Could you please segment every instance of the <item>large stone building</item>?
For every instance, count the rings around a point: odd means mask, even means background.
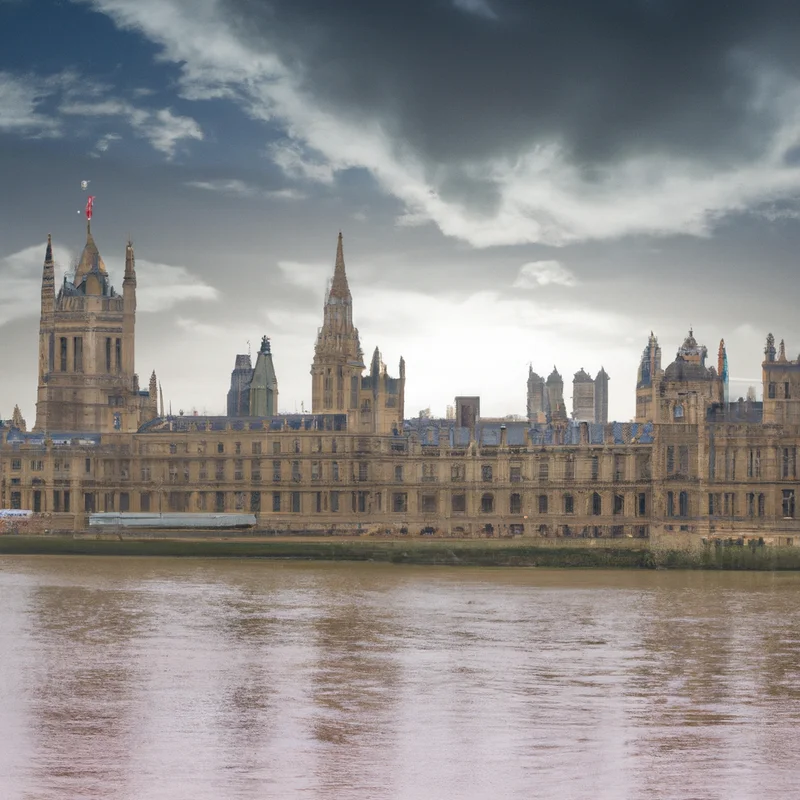
[[[52,250],[48,243],[43,270],[36,425],[29,433],[19,412],[0,428],[0,506],[48,513],[53,529],[83,529],[92,511],[252,512],[262,530],[304,532],[392,531],[467,536],[509,534],[555,537],[646,537],[667,532],[684,537],[759,537],[784,544],[800,542],[796,518],[797,448],[800,443],[800,361],[790,361],[769,335],[763,365],[764,400],[727,403],[724,345],[717,369],[706,366],[707,352],[691,331],[665,370],[657,340],[652,334],[643,355],[636,386],[636,419],[632,422],[606,424],[608,379],[603,369],[593,381],[592,420],[569,419],[564,403],[563,380],[555,368],[546,381],[530,371],[528,379],[528,421],[489,421],[480,417],[480,397],[458,397],[453,419],[404,419],[405,365],[401,358],[398,378],[391,378],[377,348],[367,367],[354,319],[341,236],[311,364],[312,413],[277,415],[277,379],[265,337],[256,366],[238,362],[226,417],[172,416],[159,409],[157,380],[153,373],[147,391],[140,391],[134,365],[135,273],[133,246],[128,243],[122,296],[116,296],[90,231],[75,276],[55,294]],[[580,400],[581,416],[591,413],[588,395]]]

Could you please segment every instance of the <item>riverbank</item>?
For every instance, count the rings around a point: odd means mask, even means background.
[[[115,555],[362,561],[427,565],[488,566],[510,566],[580,568],[781,570],[800,570],[800,548],[730,546],[712,546],[697,550],[655,550],[644,544],[640,546],[599,546],[593,542],[591,546],[557,546],[549,542],[545,545],[516,540],[504,541],[457,540],[441,541],[338,539],[264,539],[228,538],[178,539],[128,538],[120,539],[59,536],[2,536],[0,540],[0,555]]]

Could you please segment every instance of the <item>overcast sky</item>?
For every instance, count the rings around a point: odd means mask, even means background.
[[[569,406],[574,371],[609,372],[611,417],[632,418],[637,363],[652,328],[669,363],[691,324],[715,363],[720,337],[727,341],[734,397],[758,381],[766,333],[785,339],[790,357],[800,350],[798,271],[800,215],[800,4],[794,0],[380,0],[0,0],[0,354],[0,417],[9,416],[16,402],[33,424],[40,274],[48,231],[63,271],[81,251],[85,236],[83,179],[96,199],[92,233],[119,290],[127,235],[134,240],[139,280],[136,365],[144,386],[155,368],[172,408],[222,414],[235,356],[271,336],[283,412],[310,408],[310,366],[327,278],[332,274],[337,232],[342,229],[356,323],[367,358],[378,345],[393,376],[401,354],[407,361],[406,414],[428,407],[439,416],[458,394],[480,394],[483,415],[524,413],[528,363],[543,376],[558,366]]]

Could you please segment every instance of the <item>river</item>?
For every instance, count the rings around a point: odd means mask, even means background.
[[[539,798],[543,800],[792,798],[800,796],[800,574],[449,568],[358,564],[118,557],[15,557],[0,557],[0,795],[4,800],[316,798],[352,799]]]

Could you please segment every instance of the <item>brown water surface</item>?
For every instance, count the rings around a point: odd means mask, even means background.
[[[223,800],[243,798],[481,798],[599,799],[604,798],[800,798],[800,574],[517,570],[148,558],[0,557],[0,797],[4,800],[60,800],[78,798]]]

